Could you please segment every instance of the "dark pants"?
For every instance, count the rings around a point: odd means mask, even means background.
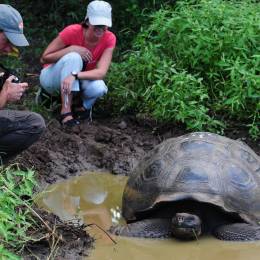
[[[0,164],[7,162],[11,158],[15,156],[24,150],[37,141],[41,134],[45,128],[45,123],[43,118],[39,114],[32,112],[25,111],[5,110],[0,110]]]

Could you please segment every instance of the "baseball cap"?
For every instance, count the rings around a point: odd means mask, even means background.
[[[28,46],[29,44],[23,33],[23,21],[21,16],[19,12],[11,6],[9,5],[4,4],[0,4],[0,30],[2,30],[8,39],[13,45],[18,46]]]
[[[96,0],[91,2],[90,2],[87,8],[87,11],[86,18],[88,18],[91,25],[105,25],[109,27],[113,26],[112,25],[112,16],[111,11],[112,13],[112,8],[110,4],[108,2]]]

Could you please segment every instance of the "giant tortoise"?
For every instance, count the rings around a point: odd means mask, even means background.
[[[260,157],[245,144],[216,134],[205,132],[196,132],[169,139],[156,146],[138,165],[131,174],[124,190],[122,202],[122,213],[127,223],[126,225],[118,225],[110,228],[111,234],[126,236],[155,238],[172,237],[185,240],[196,239],[203,234],[211,234],[220,240],[245,241],[260,240]]]

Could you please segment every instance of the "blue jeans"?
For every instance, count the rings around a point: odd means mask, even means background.
[[[42,69],[40,76],[40,83],[42,87],[48,93],[52,95],[56,95],[60,93],[61,83],[67,76],[71,74],[72,71],[79,72],[83,69],[83,62],[81,57],[77,52],[72,52],[65,55],[54,64]],[[97,98],[101,97],[107,93],[108,89],[106,85],[103,80],[79,80],[75,80],[72,87],[72,91],[81,91],[82,93],[81,98],[82,96],[83,105],[85,109],[91,109],[95,102]]]

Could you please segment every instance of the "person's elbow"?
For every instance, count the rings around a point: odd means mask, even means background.
[[[43,53],[41,56],[40,61],[42,64],[50,63],[50,53],[46,51],[44,52]]]
[[[47,63],[44,53],[40,58],[40,63],[43,64]]]
[[[40,61],[41,62],[39,63],[44,64],[44,60],[41,56]]]

